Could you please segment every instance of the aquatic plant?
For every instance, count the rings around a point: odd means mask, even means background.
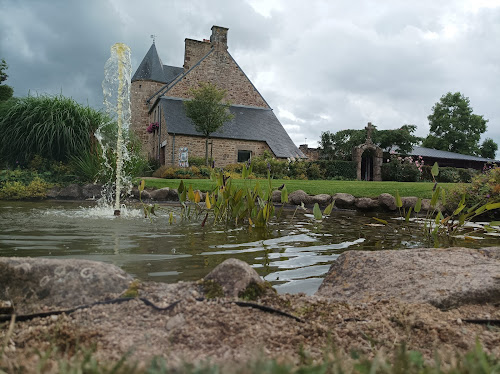
[[[434,180],[433,193],[425,217],[419,217],[422,207],[422,199],[418,198],[414,207],[410,207],[407,211],[403,206],[403,202],[397,190],[395,198],[399,214],[406,224],[409,223],[411,219],[421,225],[424,235],[434,238],[436,246],[438,235],[454,235],[466,228],[468,223],[471,222],[479,216],[489,212],[497,211],[500,207],[500,199],[495,196],[493,197],[489,196],[483,204],[477,203],[473,205],[467,204],[467,191],[463,192],[459,201],[452,209],[447,203],[447,195],[445,190],[439,186],[435,179],[439,173],[439,167],[437,161],[432,168],[431,173]],[[500,221],[492,221],[484,226],[484,230],[489,231],[499,231]],[[379,222],[388,225],[387,221],[373,217]]]
[[[186,188],[182,180],[179,186],[178,191],[181,204],[183,217],[190,217],[193,213],[197,216],[205,214],[202,225],[206,223],[208,217],[212,216],[214,223],[242,223],[257,227],[267,227],[273,218],[280,218],[284,208],[284,204],[288,202],[288,192],[285,184],[273,189],[270,168],[267,173],[267,180],[263,181],[264,187],[258,180],[252,188],[248,183],[241,186],[234,186],[230,177],[221,170],[212,169],[211,180],[215,183],[215,187],[206,193],[204,203],[201,203],[202,196],[199,191],[193,191],[192,186]],[[313,210],[314,219],[322,219],[324,215],[330,215],[334,203],[333,202],[322,212],[316,203]],[[254,163],[250,162],[242,166],[242,178],[247,179],[252,173]],[[274,191],[280,191],[280,197],[281,207],[276,210],[273,200]]]

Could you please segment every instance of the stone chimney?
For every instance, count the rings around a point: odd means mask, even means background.
[[[211,47],[210,43],[204,39],[203,41],[199,41],[187,38],[186,37],[185,42],[184,64],[183,66],[185,71],[189,70],[193,66],[203,57],[210,51]]]
[[[211,29],[212,30],[212,34],[210,38],[210,42],[213,47],[220,47],[227,50],[227,36],[228,28],[213,25]]]

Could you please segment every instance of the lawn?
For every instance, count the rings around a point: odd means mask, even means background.
[[[376,197],[383,193],[395,194],[397,190],[401,196],[413,196],[425,198],[430,198],[432,194],[433,183],[429,182],[399,182],[385,181],[381,182],[359,181],[306,180],[287,180],[277,179],[272,181],[273,187],[278,187],[285,184],[289,193],[296,190],[302,190],[311,195],[314,195],[323,193],[332,195],[336,193],[348,193],[356,197]],[[180,185],[180,179],[167,179],[145,178],[147,188],[161,188],[165,187],[176,188]],[[192,185],[193,189],[198,189],[202,191],[207,191],[213,189],[214,183],[209,179],[189,179],[183,181],[187,186]],[[267,180],[252,180],[234,179],[232,184],[242,187],[246,185],[253,187],[257,181],[264,187],[267,185]],[[440,183],[440,186],[448,189],[457,184],[452,183]]]

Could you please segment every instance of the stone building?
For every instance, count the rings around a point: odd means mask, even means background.
[[[251,157],[261,155],[266,151],[277,158],[305,158],[304,154],[296,147],[268,104],[228,51],[227,38],[228,28],[213,26],[210,40],[199,41],[185,38],[184,67],[163,65],[158,55],[154,42],[132,78],[131,91],[131,106],[132,112],[131,129],[139,136],[150,158],[159,158],[161,164],[178,165],[183,151],[187,148],[189,156],[205,157],[205,137],[197,132],[190,119],[185,114],[183,101],[190,99],[189,89],[198,87],[200,83],[209,82],[227,91],[226,99],[231,103],[229,110],[235,117],[211,135],[209,152],[218,166],[245,161]]]

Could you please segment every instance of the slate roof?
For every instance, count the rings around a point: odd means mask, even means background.
[[[157,51],[154,42],[140,64],[131,80],[133,82],[137,80],[151,80],[167,84],[176,78],[180,74],[183,72],[183,68],[166,65],[163,65]]]
[[[417,156],[437,158],[445,159],[462,160],[472,161],[487,162],[495,162],[495,160],[481,157],[477,156],[465,155],[457,153],[421,147],[414,147],[412,151],[408,154],[412,156]]]
[[[233,120],[224,124],[219,131],[210,134],[214,138],[222,138],[261,141],[266,142],[276,157],[283,158],[305,158],[305,156],[295,145],[271,109],[248,106],[233,105],[229,109],[234,116]],[[171,97],[162,97],[159,104],[166,119],[168,133],[197,136],[204,136],[197,132],[192,122],[185,114],[182,99]]]

